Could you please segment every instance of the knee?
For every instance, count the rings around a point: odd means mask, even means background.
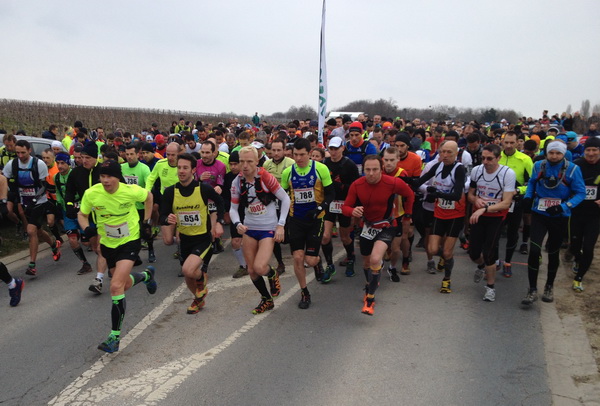
[[[453,256],[453,251],[451,250],[444,250],[443,252],[443,256],[445,260],[448,260],[452,258]]]

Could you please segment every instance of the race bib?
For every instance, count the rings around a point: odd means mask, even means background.
[[[32,197],[36,195],[36,192],[35,188],[22,188],[21,191],[21,196],[26,197]]]
[[[341,214],[342,212],[342,207],[344,203],[345,202],[340,200],[336,200],[332,202],[329,207],[329,212],[335,214]]]
[[[133,175],[123,175],[126,184],[131,184],[138,185],[138,177]]]
[[[212,201],[209,200],[208,203],[208,208],[209,212],[215,212],[217,211],[216,204]]]
[[[438,199],[438,207],[445,210],[454,210],[455,208],[455,201],[448,200],[444,199]]]
[[[124,223],[117,225],[113,225],[105,224],[105,232],[107,237],[111,238],[120,239],[118,238],[128,237],[130,234],[128,223],[124,221]]]
[[[586,195],[585,200],[597,200],[597,191],[598,187],[595,185],[591,186],[587,186],[586,184]]]
[[[314,189],[312,188],[304,188],[300,189],[295,189],[294,192],[294,202],[297,203],[310,203],[315,201],[314,196]]]
[[[178,222],[180,226],[201,226],[201,220],[200,215],[198,211],[187,211],[183,212],[179,211],[178,214]]]
[[[561,199],[549,198],[540,198],[538,202],[538,210],[546,212],[547,208],[559,205],[561,204]]]
[[[263,215],[267,213],[267,209],[266,208],[262,202],[258,201],[253,203],[248,206],[248,213],[252,215]]]
[[[369,240],[373,240],[383,229],[379,229],[370,227],[365,224],[360,235],[360,237],[362,237]]]

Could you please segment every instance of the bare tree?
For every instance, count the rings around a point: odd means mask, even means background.
[[[591,100],[587,99],[582,102],[582,103],[580,111],[581,115],[586,118],[589,117],[590,109],[590,101]]]

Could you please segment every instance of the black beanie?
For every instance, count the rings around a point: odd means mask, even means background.
[[[229,156],[229,162],[239,163],[239,151],[233,151]]]
[[[587,139],[584,145],[584,149],[591,148],[600,148],[600,137],[594,136],[592,136]]]
[[[98,158],[98,147],[96,143],[90,141],[85,144],[82,150],[82,154],[84,154],[89,155],[89,156],[94,158]]]

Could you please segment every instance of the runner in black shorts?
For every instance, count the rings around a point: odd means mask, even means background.
[[[223,233],[223,223],[224,207],[222,198],[212,187],[194,180],[197,160],[190,154],[185,153],[178,156],[177,165],[177,174],[179,181],[174,185],[167,187],[163,192],[160,220],[162,227],[163,242],[167,245],[172,245],[175,230],[179,231],[180,241],[180,261],[182,265],[182,271],[187,286],[194,296],[194,300],[187,310],[187,314],[197,314],[205,304],[205,297],[208,292],[207,285],[207,273],[201,269],[207,255],[212,249],[212,238],[219,238]],[[208,206],[209,199],[215,203],[217,212],[217,221],[213,228],[211,222]]]
[[[290,247],[294,258],[294,270],[302,291],[299,308],[306,309],[310,306],[311,298],[306,283],[306,271],[304,267],[304,262],[315,268],[317,279],[321,279],[322,273],[322,267],[319,252],[323,230],[324,217],[335,194],[329,171],[324,164],[310,160],[309,156],[311,148],[310,142],[306,139],[298,139],[294,145],[293,153],[295,164],[285,169],[282,174],[281,185],[285,190],[289,190],[292,202],[287,223]]]
[[[482,300],[490,302],[495,301],[495,291],[496,261],[498,257],[498,243],[501,227],[511,205],[516,188],[516,179],[514,171],[509,167],[499,164],[501,151],[499,145],[489,144],[483,148],[482,157],[483,164],[475,167],[471,173],[471,182],[468,197],[473,207],[474,211],[470,218],[471,227],[469,253],[470,257],[478,266],[473,280],[477,283],[482,279],[484,267],[487,282],[485,295]]]
[[[345,147],[340,137],[334,137],[329,143],[328,149],[331,156],[325,159],[324,163],[329,169],[335,192],[335,197],[325,218],[323,237],[321,242],[327,266],[325,269],[322,280],[323,283],[328,283],[335,272],[335,267],[333,261],[333,245],[331,241],[333,228],[338,221],[339,223],[339,235],[346,251],[347,262],[346,271],[346,276],[354,276],[354,241],[351,235],[351,217],[344,216],[341,212],[341,208],[346,197],[349,188],[352,183],[360,177],[357,166],[352,160],[347,157],[343,156]]]
[[[344,215],[363,219],[363,226],[360,235],[360,250],[363,257],[363,268],[367,282],[362,313],[373,316],[374,310],[374,294],[379,284],[381,270],[383,266],[383,257],[396,234],[398,225],[393,215],[393,203],[396,194],[406,199],[404,209],[406,213],[402,221],[410,221],[414,199],[414,194],[404,181],[399,178],[391,177],[383,174],[383,163],[380,157],[376,155],[367,155],[362,163],[365,176],[352,183],[342,209]]]

